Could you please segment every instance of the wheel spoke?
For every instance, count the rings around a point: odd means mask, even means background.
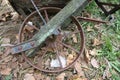
[[[63,67],[60,57],[59,52],[57,50],[56,55],[60,65],[60,68],[64,68]]]
[[[59,42],[59,43],[68,48],[76,52],[77,53],[78,53],[80,52],[69,45],[62,42]]]
[[[64,67],[62,65],[62,63],[60,57],[60,55],[56,45],[56,43],[54,43],[55,47],[55,49],[56,55],[60,65],[60,68]]]
[[[47,23],[49,20],[49,19],[48,15],[47,10],[44,10],[45,18]]]
[[[37,64],[41,69],[42,66],[42,62],[44,57],[47,52],[47,50],[46,50],[41,54],[43,55],[39,58],[39,62]]]
[[[75,34],[80,33],[79,29],[78,31],[77,29],[76,31],[68,33],[65,33],[64,31],[64,37],[65,37]]]
[[[26,25],[31,27],[38,31],[39,31],[39,27],[38,29],[36,26],[28,24],[26,24]]]

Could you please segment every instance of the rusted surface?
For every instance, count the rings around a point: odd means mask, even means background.
[[[83,17],[79,16],[75,17],[80,20],[91,22],[101,23],[105,23],[105,24],[109,22],[105,21],[94,19]]]
[[[44,41],[43,46],[37,48],[39,49],[38,53],[39,52],[37,56],[38,56],[39,56],[37,64],[36,62],[35,64],[33,60],[36,59],[36,55],[34,58],[33,56],[33,59],[27,56],[29,52],[29,51],[24,52],[26,53],[22,53],[23,58],[24,56],[25,61],[27,61],[30,65],[39,70],[45,72],[49,72],[51,73],[56,72],[60,72],[65,70],[69,68],[79,59],[80,55],[81,54],[83,53],[85,41],[84,38],[84,34],[81,26],[78,21],[75,17],[72,17],[72,21],[75,25],[77,30],[75,31],[71,31],[70,29],[71,33],[67,34],[62,31],[64,30],[58,29],[59,33],[58,35],[54,35],[54,34],[50,36]],[[73,62],[71,62],[64,67],[62,66],[62,62],[60,58],[61,55],[62,57],[61,51],[65,49],[69,50],[67,51],[71,51],[75,52],[75,56],[76,55],[72,61]],[[60,10],[59,8],[49,7],[44,7],[46,8],[41,8],[40,12],[42,13],[46,21],[48,22],[51,18],[53,16]],[[74,34],[79,34],[80,40],[78,44],[77,42],[79,50],[78,48],[78,50],[77,50],[70,44],[63,42],[65,40],[71,35]],[[20,30],[21,30],[20,33],[19,39],[20,43],[30,39],[37,31],[38,30],[34,29],[32,30],[34,31],[29,34],[24,31],[25,30],[25,26],[22,26]],[[45,64],[47,57],[46,59],[46,55],[49,56],[49,57],[54,59],[54,57],[50,57],[51,56],[52,56],[54,55],[50,53],[54,53],[59,62],[60,66],[61,67],[53,68],[49,65],[49,66]],[[32,15],[28,16],[26,20],[25,19],[24,24],[26,24],[30,21],[32,21],[33,17],[37,17],[38,15],[36,16],[35,14],[37,13],[32,13]],[[34,25],[36,27],[40,29],[41,29],[40,26]],[[39,18],[35,19],[37,21],[40,19],[37,19]],[[69,54],[63,54],[66,55],[71,55]],[[42,21],[40,20],[41,22],[39,23],[42,23]],[[42,26],[44,24],[41,24],[41,25]],[[47,63],[50,64],[50,63],[51,62]],[[33,22],[34,24],[34,19]],[[69,31],[70,27],[68,30]],[[44,46],[45,45],[47,46]]]
[[[102,10],[105,14],[107,16],[114,13],[118,10],[120,9],[120,2],[119,2],[116,4],[115,4],[108,2],[104,2],[97,0],[94,1],[97,3],[97,4]],[[112,9],[108,11],[105,7],[105,6],[114,7]]]

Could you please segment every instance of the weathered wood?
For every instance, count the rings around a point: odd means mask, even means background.
[[[43,26],[40,30],[33,38],[34,39],[38,38],[36,39],[38,39],[37,44],[38,45],[40,45],[47,37],[51,35],[56,28],[59,28],[57,27],[64,23],[64,21],[70,17],[72,15],[73,15],[78,12],[79,9],[80,11],[83,10],[84,7],[88,4],[88,0],[73,0],[71,1],[66,5],[68,6],[66,6],[57,14],[46,24],[48,25]]]
[[[83,10],[83,8],[90,2],[87,0],[74,0],[70,1],[67,5],[68,6],[66,6],[57,14],[49,21],[46,25],[42,26],[39,32],[33,36],[32,40],[36,40],[34,42],[36,43],[34,43],[36,47],[39,46],[40,46],[40,45],[44,40],[45,42],[45,39],[49,36],[61,25],[65,22],[66,22],[67,19],[70,19],[71,14],[72,15],[76,15],[76,13],[81,12],[79,11]],[[25,42],[27,43],[22,43],[23,46],[25,46],[25,44],[29,44],[29,42]],[[33,49],[30,53],[31,55],[31,52],[35,52],[34,51]],[[70,21],[67,22],[70,23]],[[18,47],[16,46],[15,46],[16,48]],[[24,50],[25,52],[25,47]],[[28,49],[27,47],[26,50]],[[18,46],[20,46],[19,44]]]

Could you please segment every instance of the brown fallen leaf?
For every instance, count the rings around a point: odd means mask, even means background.
[[[87,28],[88,33],[89,32],[95,31],[89,26]]]
[[[18,39],[19,41],[19,34],[16,34],[15,36],[17,41]]]
[[[25,31],[28,32],[33,32],[35,28],[34,27],[33,23],[29,21],[25,26]]]
[[[21,63],[22,68],[25,68],[23,69],[28,68],[31,66],[26,62],[22,62],[24,63]]]
[[[74,55],[73,54],[69,54],[67,58],[67,65],[69,65],[72,61],[73,63],[74,57]]]
[[[74,33],[72,36],[74,44],[75,43],[77,43],[78,42],[77,37]]]
[[[76,71],[77,71],[77,75],[78,73],[80,77],[85,77],[83,70],[82,70],[80,62],[77,61],[74,66]]]
[[[11,19],[13,20],[17,20],[19,18],[19,14],[16,12],[12,12],[11,14],[12,18]]]
[[[2,70],[7,68],[7,65],[5,64],[0,64],[0,69],[2,69]]]
[[[0,59],[0,63],[5,62],[6,63],[12,60],[13,56],[9,55],[10,56],[3,55],[1,61]]]
[[[0,22],[4,22],[7,21],[5,17],[4,16],[1,20],[0,18]]]
[[[1,75],[10,75],[12,69],[10,68],[5,68],[7,69],[2,69],[0,72]]]
[[[62,73],[56,77],[56,80],[64,80],[64,79],[66,75],[65,73]]]
[[[84,13],[83,11],[83,17],[87,17],[90,18],[91,16],[91,14],[85,11]]]
[[[2,38],[2,44],[9,44],[10,43],[10,39],[8,38]]]
[[[111,77],[111,74],[109,70],[109,66],[107,66],[103,74],[103,79],[106,79],[107,77],[107,79]]]
[[[101,28],[101,24],[96,24],[94,27],[95,30],[100,30]]]
[[[25,73],[24,80],[35,80],[35,76],[34,78],[33,74],[31,74],[27,73],[26,75]]]
[[[36,73],[34,74],[35,80],[44,80],[44,78],[45,76],[40,73]]]
[[[50,77],[46,77],[46,79],[44,80],[51,80]]]
[[[18,63],[19,62],[10,62],[9,66],[13,69],[15,69],[19,66]]]
[[[96,56],[97,54],[97,52],[95,48],[93,50],[89,50],[89,54],[93,56]]]
[[[85,47],[84,57],[86,62],[88,63],[89,62],[91,58],[89,54],[89,49],[88,51]]]
[[[87,78],[80,77],[79,75],[74,75],[69,79],[72,80],[87,80]]]
[[[93,41],[93,46],[97,46],[103,43],[98,39],[96,37]]]
[[[101,78],[105,79],[109,79],[112,75],[110,72],[110,70],[111,66],[109,62],[105,57],[105,60],[108,65],[107,64],[105,71],[104,69],[103,77]]]
[[[98,61],[94,58],[92,58],[91,61],[91,63],[94,68],[99,68],[99,66]]]
[[[12,57],[14,56],[10,55],[5,58],[7,59],[4,59],[5,64],[6,63],[12,60],[14,58]]]
[[[61,56],[66,56],[70,53],[67,51],[62,51],[60,52]]]
[[[0,55],[2,55],[4,53],[0,51]]]

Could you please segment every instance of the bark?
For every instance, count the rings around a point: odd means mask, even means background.
[[[24,16],[29,14],[34,10],[35,10],[33,6],[30,1],[31,0],[9,0],[9,1],[13,7],[19,14],[24,15]],[[68,1],[71,1],[69,0],[34,0],[36,4],[38,7],[39,8],[45,6],[59,7],[63,7],[62,8],[66,5]]]

